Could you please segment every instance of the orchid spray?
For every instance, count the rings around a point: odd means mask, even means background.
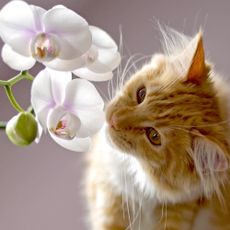
[[[48,10],[46,10],[38,6],[30,5],[23,1],[15,0],[6,4],[0,11],[0,36],[4,43],[1,54],[4,62],[11,68],[20,72],[18,75],[6,81],[0,80],[0,86],[4,87],[10,102],[18,113],[5,124],[1,122],[0,127],[6,129],[6,133],[13,144],[24,146],[38,140],[42,132],[48,132],[55,142],[67,149],[79,152],[85,151],[89,148],[91,137],[102,127],[104,120],[104,102],[94,85],[89,81],[105,81],[110,80],[113,76],[113,70],[117,68],[120,62],[120,55],[115,41],[103,30],[95,26],[89,25],[85,19],[70,9],[62,5],[58,5]],[[32,80],[31,95],[31,107],[29,111],[24,111],[15,98],[11,87],[23,79]],[[46,67],[38,73],[36,77],[32,76],[28,70],[32,68],[37,61],[41,63]],[[65,17],[65,24],[63,24],[63,17]]]

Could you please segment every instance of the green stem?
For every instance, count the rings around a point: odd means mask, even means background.
[[[11,104],[15,109],[16,110],[19,112],[23,112],[24,111],[21,107],[17,102],[13,94],[11,86],[7,85],[4,86],[5,90],[5,91],[9,100]]]
[[[34,77],[31,75],[26,71],[22,71],[21,73],[10,79],[6,81],[4,80],[0,80],[0,86],[3,86],[5,89],[5,91],[12,106],[19,112],[20,112],[24,111],[20,105],[17,102],[13,94],[12,90],[12,86],[19,82],[20,81],[24,79],[28,80],[33,81]]]
[[[34,77],[31,75],[26,71],[22,71],[21,73],[10,79],[6,81],[4,80],[0,80],[0,86],[8,86],[12,87],[14,85],[18,82],[24,79],[26,79],[32,81],[33,81]]]
[[[34,77],[31,75],[26,71],[22,71],[21,73],[8,80],[0,80],[0,86],[3,86],[5,90],[7,96],[11,104],[14,108],[15,110],[19,112],[23,112],[24,111],[23,109],[18,103],[15,98],[13,94],[12,88],[15,84],[24,79],[32,81],[34,80]],[[7,122],[0,121],[0,129],[5,129],[6,125]],[[31,107],[30,110],[31,113],[33,111]]]

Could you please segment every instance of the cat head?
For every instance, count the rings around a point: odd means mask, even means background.
[[[149,63],[134,74],[125,84],[123,88],[107,106],[106,114],[110,139],[115,146],[126,154],[130,154],[138,159],[143,169],[150,177],[156,188],[160,198],[172,201],[186,197],[198,195],[210,196],[215,192],[220,198],[221,194],[220,184],[225,183],[229,166],[229,161],[228,126],[221,113],[220,97],[218,99],[218,89],[215,83],[215,77],[211,67],[205,59],[202,34],[200,31],[194,38],[189,41],[182,35],[176,39],[180,42],[180,49],[174,44],[170,46],[175,50],[169,54],[156,54]]]

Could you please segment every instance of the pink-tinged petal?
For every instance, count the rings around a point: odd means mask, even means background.
[[[47,71],[49,74],[50,80],[51,78],[51,83],[52,97],[55,103],[55,104],[59,104],[59,105],[63,103],[64,97],[65,89],[67,85],[72,79],[72,73],[70,72],[64,72],[53,70],[49,68],[46,68],[45,71]]]
[[[35,29],[38,32],[43,31],[42,22],[42,18],[46,11],[46,10],[38,6],[32,5],[30,5],[31,9],[33,12],[34,17]]]
[[[70,151],[79,152],[84,152],[88,151],[91,143],[91,139],[89,138],[79,138],[77,137],[71,140],[66,140],[58,137],[52,133],[50,131],[50,135],[55,142],[64,148],[70,150]]]
[[[111,72],[103,73],[99,74],[101,73],[96,73],[86,68],[81,68],[79,69],[73,71],[73,72],[76,76],[92,81],[106,81],[112,79],[113,75],[113,73]]]
[[[21,71],[22,70],[27,70],[33,67],[36,61],[31,57],[26,57],[19,54],[12,50],[12,49],[9,45],[5,44],[2,49],[1,55],[4,62],[13,69]]]
[[[104,73],[112,71],[116,68],[117,68],[120,63],[121,59],[119,52],[116,52],[114,53],[109,50],[99,50],[98,56],[96,61],[88,65],[88,69],[96,73]]]
[[[104,104],[104,102],[94,85],[88,81],[84,79],[74,79],[66,86],[64,104],[63,102],[64,107],[68,108],[69,111],[74,110],[74,111],[79,109],[80,110],[103,110]]]
[[[55,103],[52,92],[52,83],[50,75],[46,68],[45,70],[40,71],[34,80],[32,84],[31,91],[31,103],[38,118],[40,121],[38,114],[40,112],[45,108],[49,107],[50,108],[55,105]],[[44,124],[41,125],[44,127]]]
[[[43,64],[52,69],[59,71],[72,71],[78,68],[80,68],[84,66],[85,64],[85,60],[83,58],[79,57],[71,60],[64,60],[57,58],[51,61],[43,63]]]
[[[97,131],[98,132],[103,125],[105,118],[104,111],[100,110],[81,110],[77,108],[76,107],[76,112],[81,122],[81,126],[78,132],[78,136],[83,138],[86,137],[94,135]]]
[[[45,13],[43,20],[45,31],[47,33],[54,34],[61,38],[61,39],[66,41],[66,44],[63,46],[67,46],[73,47],[73,51],[75,52],[75,58],[79,57],[83,54],[90,48],[92,40],[91,34],[89,30],[88,24],[85,19],[80,16],[73,11],[67,8],[63,7],[57,7],[51,9]],[[64,59],[72,59],[72,52],[70,52],[69,57],[60,56],[60,58]],[[65,23],[65,21],[68,22],[69,23]]]
[[[29,48],[29,43],[35,31],[35,25],[33,12],[28,4],[22,1],[11,1],[3,7],[0,13],[0,34],[3,41],[9,45],[17,52],[25,56],[29,56],[30,51]]]
[[[49,131],[55,135],[60,138],[65,139],[71,140],[72,139],[76,136],[79,129],[81,125],[80,119],[78,117],[71,113],[67,111],[61,106],[58,106],[53,109],[51,109],[48,115],[47,122],[47,127]]]
[[[58,104],[61,104],[64,98],[65,89],[67,84],[71,81],[72,77],[70,72],[65,72],[55,71],[47,68],[38,73],[32,84],[31,91],[31,103],[38,118],[44,129],[46,126],[46,121],[49,110],[54,107]]]

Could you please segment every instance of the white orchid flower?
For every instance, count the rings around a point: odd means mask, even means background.
[[[101,127],[104,121],[104,113],[103,111],[104,103],[101,97],[92,83],[84,79],[76,79],[72,80],[71,72],[62,72],[49,69],[46,68],[38,74],[32,84],[31,97],[31,102],[37,117],[44,130],[49,132],[51,136],[57,143],[63,147],[73,151],[81,152],[85,151],[89,148],[91,136],[95,134]]]
[[[113,76],[112,71],[117,68],[120,63],[121,59],[118,49],[117,45],[114,40],[110,36],[110,35],[101,29],[97,27],[93,26],[89,26],[92,36],[92,45],[88,52],[83,56],[85,61],[85,67],[74,70],[73,73],[78,76],[92,81],[101,81],[110,80]]]
[[[44,65],[54,69],[66,71],[73,70],[83,66],[85,61],[81,56],[87,52],[91,46],[92,42],[92,36],[88,24],[85,19],[80,16],[73,11],[61,5],[54,7],[47,11],[41,7],[30,5],[23,1],[16,0],[10,2],[4,6],[0,12],[0,35],[5,44],[2,50],[2,57],[4,62],[14,69],[19,70],[25,70],[29,69],[34,65],[36,61],[43,63]]]

